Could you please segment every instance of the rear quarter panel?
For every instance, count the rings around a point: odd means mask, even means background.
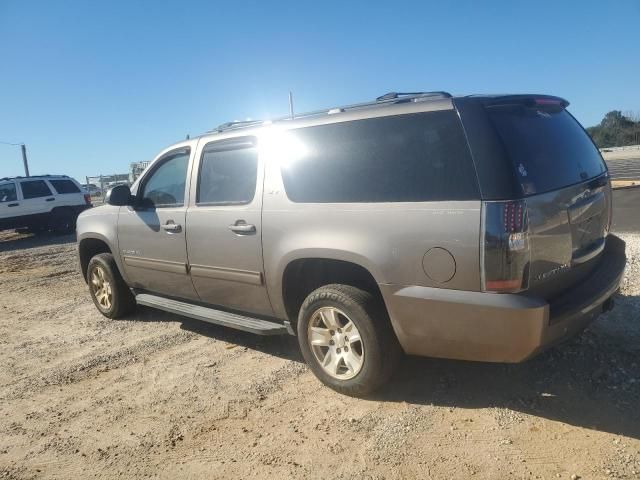
[[[283,186],[279,165],[273,161],[266,163],[262,229],[265,273],[269,294],[275,313],[282,318],[286,318],[282,292],[282,277],[287,265],[294,260],[304,258],[325,258],[349,261],[366,268],[379,284],[414,285],[477,291],[480,286],[479,263],[480,201],[393,203],[294,203],[289,200]],[[440,284],[427,276],[423,268],[423,256],[433,247],[446,248],[455,259],[455,275],[448,281]]]

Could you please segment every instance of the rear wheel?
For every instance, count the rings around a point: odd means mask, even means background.
[[[366,395],[378,388],[389,379],[401,355],[401,350],[390,324],[384,306],[370,293],[351,286],[334,284],[319,288],[308,296],[300,310],[298,324],[298,339],[304,358],[316,376],[328,386],[341,393],[356,396]]]
[[[58,208],[52,212],[50,223],[51,230],[59,234],[64,234],[71,233],[75,231],[77,215],[71,208]]]
[[[90,293],[95,305],[104,316],[115,319],[123,316],[131,312],[135,309],[135,298],[121,276],[112,254],[108,253],[102,253],[93,257],[90,261],[87,270],[87,282],[89,286]]]

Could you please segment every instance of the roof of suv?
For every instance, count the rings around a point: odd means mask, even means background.
[[[275,123],[327,115],[332,115],[349,111],[365,109],[373,109],[393,105],[408,103],[416,103],[425,101],[436,100],[449,99],[454,97],[450,93],[443,91],[435,91],[433,92],[412,92],[408,93],[396,92],[390,92],[378,97],[373,102],[365,102],[335,107],[308,112],[281,117],[269,120],[252,120],[227,122],[204,134],[220,133],[232,130],[273,124]]]
[[[66,175],[52,175],[46,174],[44,175],[22,176],[8,177],[0,178],[0,181],[23,180],[40,179],[55,179],[59,178],[66,179],[72,179]]]
[[[442,105],[435,109],[453,108],[452,100],[459,98],[468,98],[477,100],[484,104],[520,102],[527,100],[539,99],[548,102],[556,102],[564,108],[570,103],[563,98],[546,95],[522,94],[493,94],[453,95],[445,91],[434,91],[432,92],[390,92],[378,97],[373,101],[335,107],[281,117],[269,120],[252,120],[227,122],[197,137],[205,137],[240,130],[256,129],[261,127],[280,123],[291,122],[300,123],[306,126],[317,122],[324,123],[337,114],[347,114],[351,117],[367,118],[382,115],[395,114],[390,112],[390,107],[396,106],[394,110],[404,105],[409,110],[415,111],[416,104],[431,104],[435,108],[437,104]],[[409,112],[397,112],[396,114]]]

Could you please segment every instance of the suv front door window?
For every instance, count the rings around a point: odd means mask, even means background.
[[[163,155],[151,166],[142,179],[134,205],[120,208],[118,228],[118,238],[126,274],[132,286],[153,292],[195,299],[197,296],[188,274],[185,234],[185,215],[186,209],[184,201],[187,187],[186,180],[191,148],[182,148]]]
[[[11,182],[11,183],[0,184],[0,203],[13,202],[17,201],[17,192],[16,188],[15,183]]]
[[[144,208],[155,208],[180,207],[184,205],[184,201],[186,177],[189,155],[186,153],[179,153],[167,159],[151,172],[150,176],[143,185],[141,197],[141,206]]]
[[[14,217],[20,214],[19,202],[18,202],[16,186],[14,182],[0,183],[0,228],[3,228],[2,221],[4,219]]]

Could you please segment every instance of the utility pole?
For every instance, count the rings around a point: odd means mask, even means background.
[[[21,148],[23,160],[24,168],[25,172],[25,176],[28,177],[30,176],[29,171],[27,157],[26,149],[26,145],[25,144],[21,144]]]

